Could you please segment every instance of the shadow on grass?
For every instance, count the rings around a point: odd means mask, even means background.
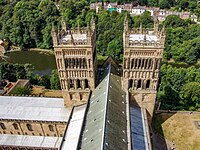
[[[167,112],[167,115],[162,116],[162,112],[156,113],[155,113],[153,118],[152,121],[152,136],[151,136],[152,138],[153,150],[168,150],[168,149],[169,140],[168,143],[164,137],[165,137],[165,136],[162,126],[163,123],[171,117],[177,113],[175,112],[168,112],[166,110],[165,115],[166,113]],[[171,142],[170,144],[172,144]]]

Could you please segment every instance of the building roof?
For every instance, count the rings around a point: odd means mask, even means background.
[[[151,149],[149,135],[148,125],[144,123],[148,120],[144,119],[146,118],[146,114],[144,114],[144,113],[143,108],[138,107],[133,104],[130,104],[130,113],[131,131],[131,139],[132,149],[137,150],[149,150]]]
[[[85,34],[73,33],[72,36],[74,41],[76,42],[77,40],[77,42],[80,41],[85,41],[85,39],[87,43],[87,35]],[[63,36],[62,40],[63,42],[67,42],[71,41],[71,36],[72,35],[68,34],[64,36]]]
[[[62,98],[54,98],[34,97],[24,97],[6,96],[0,96],[0,119],[9,119],[28,120],[48,121],[67,122],[71,113],[72,108],[68,108],[64,107],[64,102]]]
[[[24,147],[47,148],[59,148],[62,140],[62,137],[52,137],[38,136],[20,135],[2,134],[0,140],[0,145],[3,146],[10,146],[14,147],[14,146],[23,148]]]
[[[117,71],[110,64],[105,70],[104,77],[101,82],[93,92],[88,105],[88,109],[85,122],[85,126],[83,128],[83,133],[80,142],[79,149],[87,150],[90,149],[127,149],[127,144],[126,115],[125,96],[125,92],[121,88],[121,81],[120,76],[117,75]]]
[[[68,127],[63,139],[63,142],[61,150],[65,150],[68,149],[73,150],[77,149],[78,144],[80,135],[81,134],[81,130],[84,118],[86,109],[86,104],[83,105],[74,107],[72,116],[68,125]]]
[[[145,35],[143,34],[130,34],[129,39],[129,41],[144,41],[144,39]],[[148,41],[153,42],[151,41],[157,42],[158,41],[158,37],[157,36],[152,34],[152,35],[147,34],[146,37],[146,41]]]

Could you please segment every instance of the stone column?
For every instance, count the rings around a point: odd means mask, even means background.
[[[147,59],[145,57],[144,62],[144,69],[146,69],[146,61]]]
[[[159,69],[161,60],[159,58],[157,65],[157,69]]]
[[[145,59],[142,59],[142,69],[144,69],[145,64],[145,60],[144,62]]]
[[[82,85],[82,89],[85,89],[85,84],[84,80],[81,80]]]
[[[133,60],[133,69],[135,69],[136,61],[135,57]]]
[[[139,59],[137,59],[137,65],[136,69],[139,69]]]
[[[151,67],[151,59],[148,59],[148,69],[152,68]]]
[[[126,59],[126,67],[124,68],[128,69],[128,59]]]
[[[76,88],[77,90],[77,80],[73,80],[75,90]]]

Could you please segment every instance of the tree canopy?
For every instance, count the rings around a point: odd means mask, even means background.
[[[199,108],[200,100],[200,93],[199,89],[200,83],[200,69],[198,68],[192,67],[185,69],[187,68],[179,68],[173,67],[170,65],[163,64],[161,68],[161,80],[158,91],[158,101],[162,102],[161,104],[161,108],[164,109],[169,109],[180,110],[178,109],[187,110],[194,110]]]

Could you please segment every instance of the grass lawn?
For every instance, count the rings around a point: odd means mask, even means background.
[[[155,130],[167,140],[169,141],[173,141],[175,143],[175,147],[179,150],[200,150],[200,129],[196,129],[198,128],[196,127],[194,121],[200,121],[200,113],[197,114],[193,113],[194,114],[186,113],[173,113],[175,114],[169,113],[162,113],[155,116],[153,120],[153,126]]]
[[[32,95],[42,96],[47,97],[58,97],[62,98],[62,91],[60,90],[53,90],[45,89],[45,87],[41,86],[33,86],[32,91]]]

